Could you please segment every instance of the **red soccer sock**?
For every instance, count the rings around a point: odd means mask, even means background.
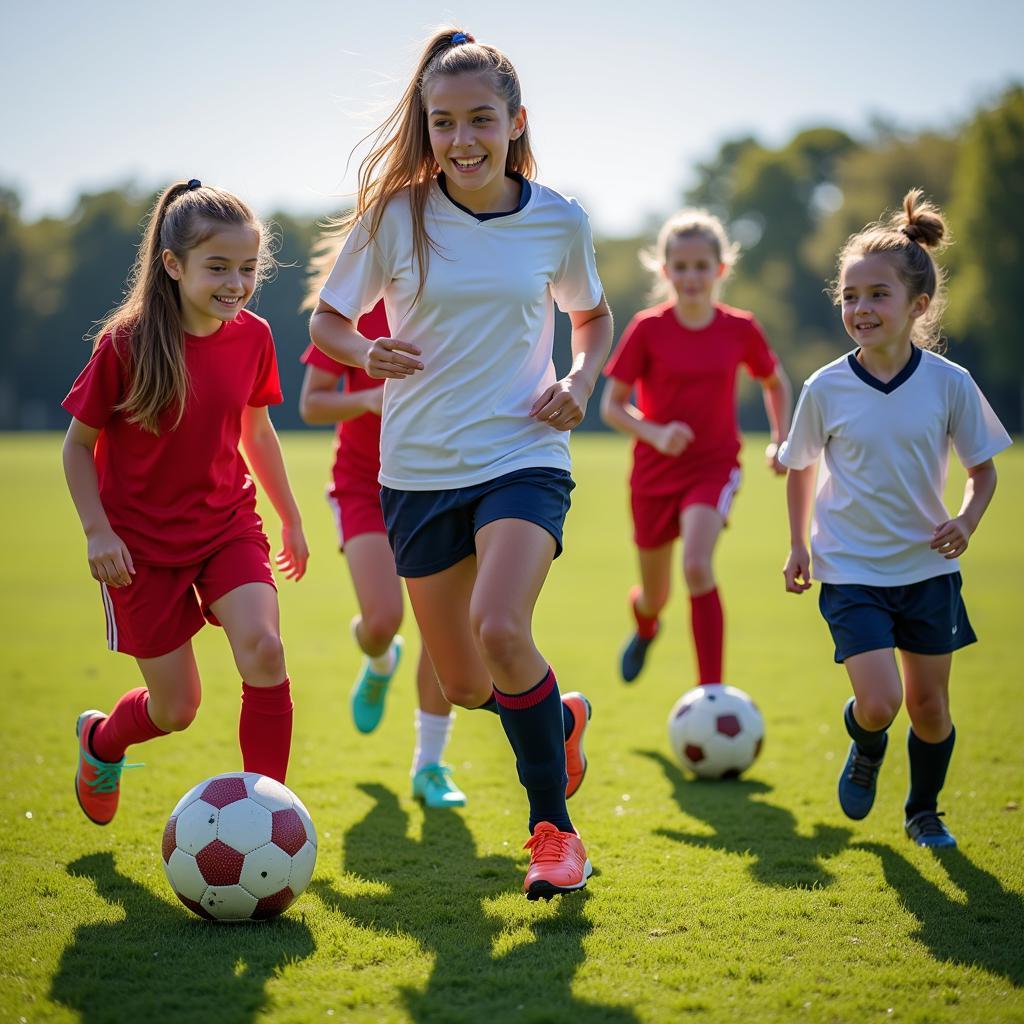
[[[723,643],[724,629],[723,612],[717,588],[697,596],[691,595],[691,621],[698,665],[699,685],[722,682]]]
[[[239,725],[239,742],[242,753],[244,771],[264,774],[284,784],[289,759],[293,717],[293,706],[290,693],[290,680],[286,678],[282,683],[271,687],[257,687],[242,683],[242,704]]]
[[[155,726],[148,714],[148,691],[144,686],[129,691],[120,698],[109,715],[95,726],[90,737],[89,745],[95,757],[107,763],[116,763],[124,757],[128,746],[168,734]]]
[[[644,640],[653,640],[659,629],[659,621],[657,616],[648,616],[641,613],[637,607],[637,601],[642,591],[641,586],[634,586],[630,591],[629,598],[631,607],[637,626],[637,635]]]

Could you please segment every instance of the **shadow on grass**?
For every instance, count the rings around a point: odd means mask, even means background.
[[[408,817],[392,793],[380,785],[365,784],[358,787],[376,802],[371,811],[346,834],[343,869],[364,879],[385,883],[391,890],[385,894],[345,896],[321,878],[310,887],[328,907],[341,912],[366,929],[411,936],[434,956],[434,965],[425,988],[400,987],[409,1016],[416,1022],[497,1022],[509,1019],[540,1022],[573,1020],[574,1024],[634,1024],[636,1017],[627,1009],[584,1002],[574,997],[570,989],[577,969],[586,956],[584,942],[594,927],[585,914],[587,891],[555,898],[551,905],[529,903],[519,894],[514,923],[484,907],[484,900],[520,891],[522,871],[512,854],[478,856],[471,833],[459,813],[441,810],[426,811],[420,841],[407,837]],[[494,942],[505,933],[510,950],[495,955]]]
[[[773,790],[767,784],[753,780],[689,780],[677,764],[655,750],[635,751],[659,765],[673,788],[673,798],[684,813],[705,822],[715,830],[712,836],[661,829],[655,833],[687,844],[739,854],[751,854],[755,859],[749,868],[755,880],[769,886],[812,889],[830,885],[834,878],[821,861],[837,854],[848,845],[852,834],[849,829],[817,824],[811,836],[797,834],[795,818],[789,810],[754,798]]]
[[[919,925],[913,937],[928,947],[936,959],[964,965],[974,965],[988,972],[1002,976],[1018,987],[1024,985],[1024,901],[1019,894],[1004,887],[997,878],[978,867],[958,848],[935,850],[934,856],[944,869],[952,883],[964,893],[967,905],[951,898],[930,881],[924,878],[913,864],[891,847],[877,843],[862,842],[855,845],[878,856],[887,882],[898,894],[905,909],[918,919]]]
[[[77,1011],[84,1022],[137,1021],[216,1021],[220,1024],[251,1021],[267,1007],[266,981],[289,963],[307,957],[315,950],[312,935],[295,913],[262,924],[216,925],[192,917],[189,911],[156,898],[149,890],[117,870],[111,852],[83,856],[66,867],[71,877],[91,879],[101,899],[124,910],[124,920],[81,925],[63,954],[49,992],[52,1000]]]

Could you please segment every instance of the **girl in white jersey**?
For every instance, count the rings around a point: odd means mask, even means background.
[[[375,145],[361,166],[356,208],[339,226],[344,240],[311,319],[311,339],[327,354],[385,381],[381,438],[381,495],[388,535],[431,661],[447,698],[460,706],[499,713],[530,802],[531,864],[523,888],[531,899],[582,888],[591,872],[589,859],[567,813],[565,799],[576,791],[587,768],[581,746],[591,707],[580,693],[560,695],[553,672],[532,641],[532,612],[553,559],[561,551],[562,529],[572,487],[567,433],[580,423],[611,341],[611,319],[596,270],[589,223],[581,206],[532,180],[535,168],[517,73],[503,53],[452,27],[431,37],[400,103],[374,136]],[[572,319],[573,368],[558,381],[552,362],[554,302]],[[392,336],[369,343],[352,325],[383,296]]]
[[[841,808],[852,819],[865,818],[872,806],[890,725],[906,692],[910,786],[905,806],[905,829],[910,839],[927,848],[957,845],[936,808],[956,739],[947,701],[952,652],[976,640],[963,604],[958,563],[994,493],[997,476],[992,457],[1012,442],[966,370],[934,353],[943,304],[943,276],[931,256],[947,232],[940,212],[914,189],[905,196],[902,211],[851,236],[840,253],[834,297],[856,350],[817,371],[805,383],[780,460],[790,468],[788,487],[791,551],[784,570],[786,591],[800,594],[812,585],[806,534],[813,506],[812,551],[815,577],[821,582],[819,605],[836,643],[835,661],[845,664],[854,693],[843,714],[852,743],[838,786]],[[960,512],[951,518],[942,502],[951,442],[968,475]],[[902,682],[893,651],[901,651]]]

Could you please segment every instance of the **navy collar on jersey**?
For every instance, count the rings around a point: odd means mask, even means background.
[[[523,176],[516,172],[507,172],[506,176],[514,179],[519,182],[521,189],[519,202],[515,209],[507,211],[476,213],[452,198],[448,191],[445,174],[440,171],[436,179],[444,196],[456,207],[481,222],[509,216],[520,212],[524,209],[531,196],[531,187],[529,181]]]
[[[909,379],[920,364],[922,356],[922,350],[916,346],[912,346],[912,352],[908,361],[898,374],[887,382],[882,382],[872,375],[858,360],[855,352],[848,353],[847,360],[852,370],[864,383],[885,394],[890,394]]]

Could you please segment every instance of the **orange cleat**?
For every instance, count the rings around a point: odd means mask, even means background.
[[[562,695],[562,703],[570,709],[574,719],[574,724],[569,736],[565,740],[565,748],[566,770],[568,778],[565,794],[567,800],[578,791],[584,779],[587,769],[587,761],[583,748],[583,740],[592,712],[590,703],[584,695],[578,692],[570,692]]]
[[[76,731],[79,749],[78,768],[75,779],[76,796],[83,812],[89,820],[98,825],[106,825],[114,818],[118,807],[120,778],[125,764],[125,757],[116,763],[101,762],[89,750],[89,738],[95,723],[106,717],[100,711],[90,710],[82,713],[77,720]]]
[[[592,872],[592,867],[580,837],[576,833],[559,831],[552,823],[542,821],[537,824],[524,848],[531,850],[531,863],[523,884],[523,890],[529,900],[545,899],[550,900],[554,895],[583,889]]]

